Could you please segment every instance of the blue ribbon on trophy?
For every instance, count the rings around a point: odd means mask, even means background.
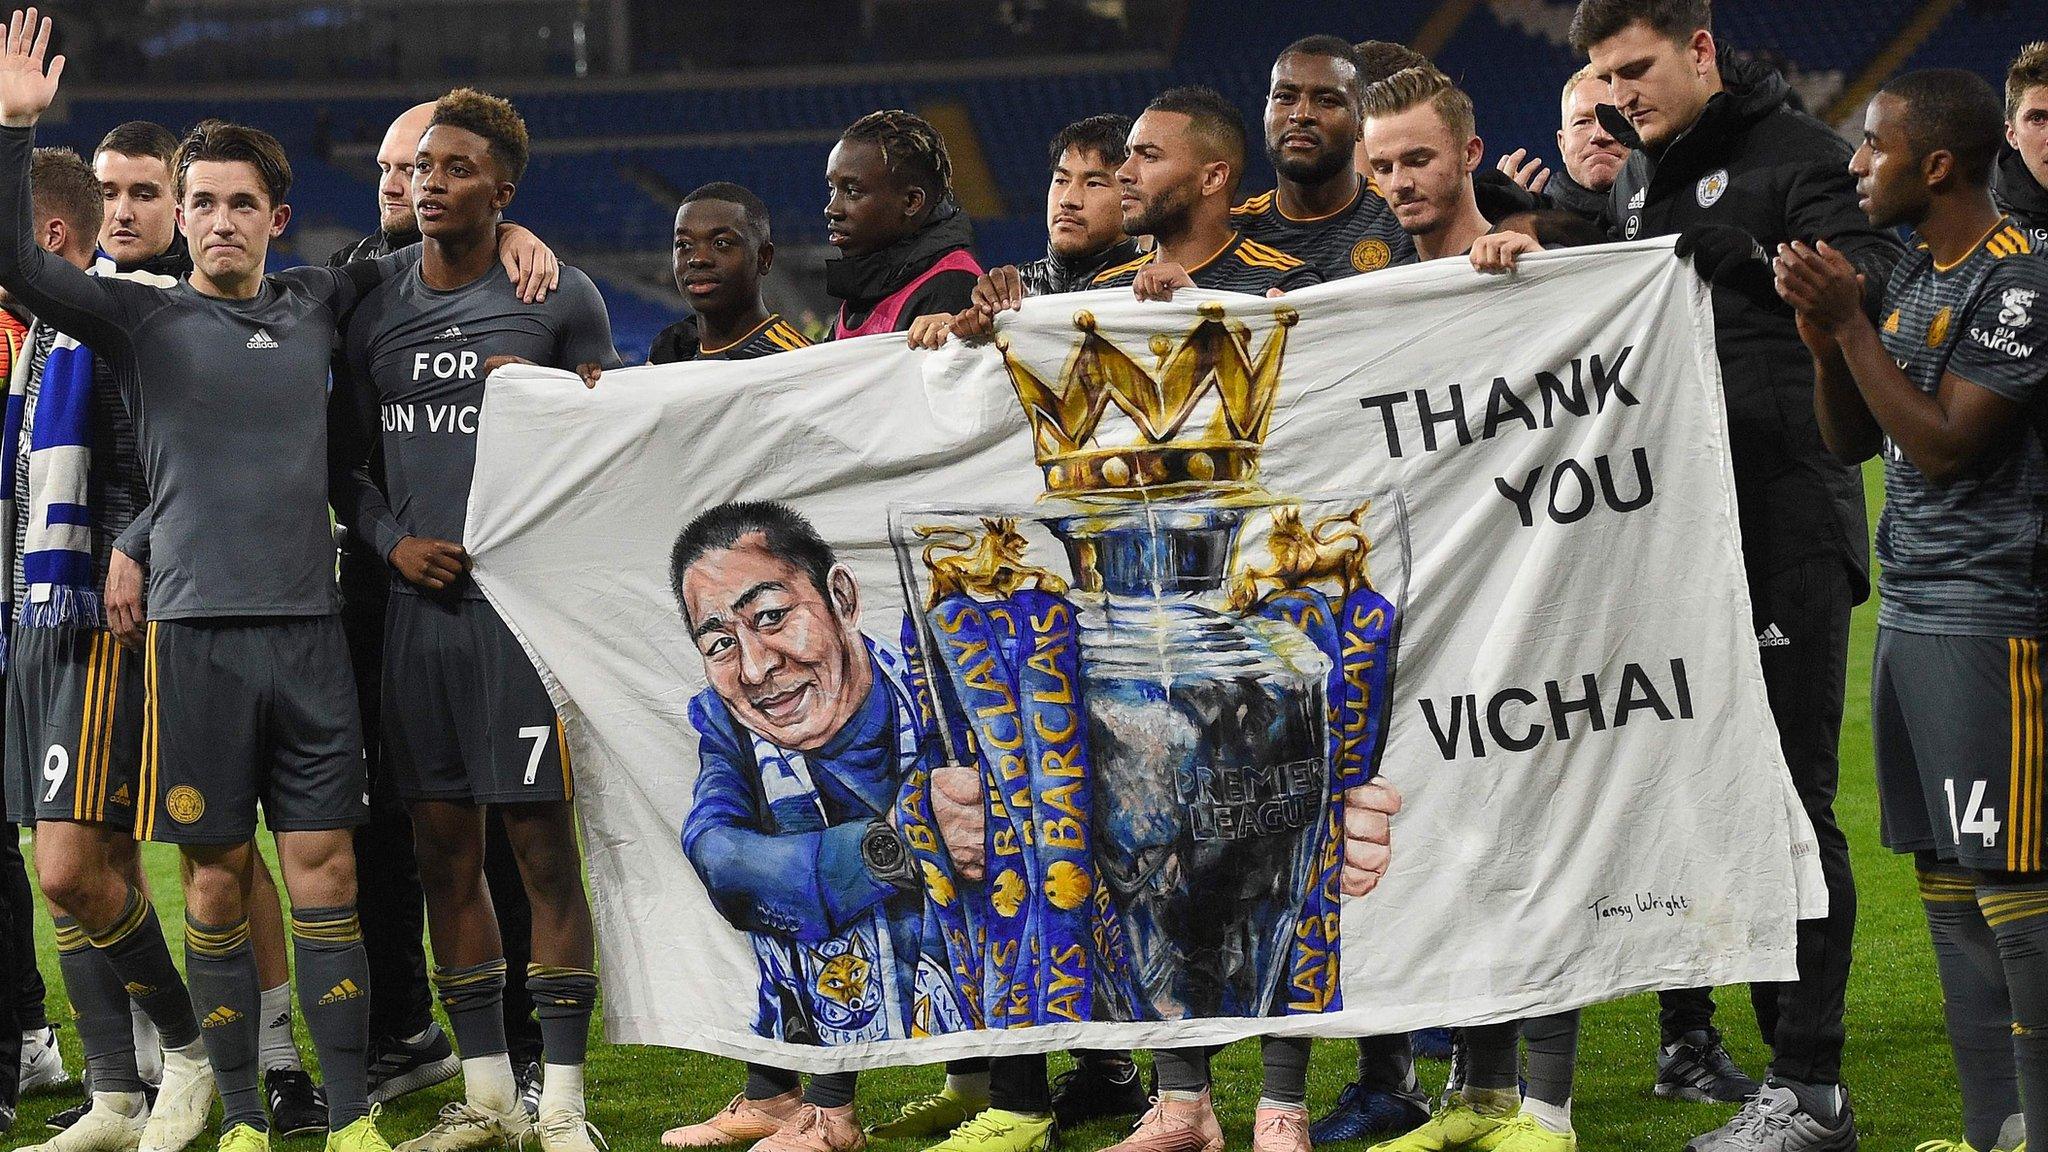
[[[1037,937],[1041,948],[1030,1015],[1034,1022],[1077,1022],[1092,1019],[1091,943],[1095,879],[1088,831],[1093,812],[1091,773],[1081,709],[1081,675],[1073,606],[1048,591],[1020,590],[1010,599],[1015,616],[1024,622],[1029,646],[1015,666],[1017,695],[1024,708],[1028,779],[1034,814],[1031,842],[1037,867],[1034,880]]]
[[[1304,527],[1297,509],[1276,509],[1266,540],[1272,564],[1252,567],[1239,580],[1232,603],[1290,623],[1312,638],[1331,660],[1325,689],[1329,707],[1330,798],[1317,858],[1318,879],[1304,900],[1289,966],[1284,1011],[1293,1013],[1341,1010],[1341,929],[1342,799],[1345,791],[1368,781],[1375,771],[1392,664],[1395,605],[1372,587],[1368,570],[1371,543],[1364,522],[1370,503],[1348,513]],[[1294,587],[1306,579],[1335,585],[1336,604],[1317,587]],[[1262,600],[1258,594],[1265,581],[1273,582],[1277,591]]]
[[[1023,720],[1017,703],[1012,654],[1017,643],[1014,616],[1001,604],[986,609],[965,596],[943,599],[931,614],[939,631],[939,655],[972,726],[980,754],[985,804],[987,929],[982,1004],[991,1028],[1029,1024],[1029,975],[1036,963],[1036,942],[1031,923],[1030,801]]]
[[[1255,353],[1247,325],[1210,301],[1184,336],[1153,335],[1145,366],[1077,312],[1078,341],[1052,384],[998,342],[1031,426],[1048,493],[1027,510],[893,508],[891,531],[906,595],[905,645],[924,667],[919,694],[955,763],[970,760],[984,785],[983,879],[963,885],[939,836],[914,842],[929,883],[954,896],[966,929],[947,932],[979,943],[978,966],[954,955],[950,967],[992,1029],[1085,1020],[1160,1020],[1325,1011],[1341,1006],[1338,918],[1342,795],[1373,771],[1390,673],[1395,606],[1365,578],[1370,500],[1304,524],[1305,500],[1269,494],[1255,482],[1294,310],[1273,304],[1271,333]],[[1033,550],[1057,550],[1066,562],[1034,563]],[[1398,523],[1398,498],[1379,517]],[[1269,559],[1242,560],[1259,543]]]

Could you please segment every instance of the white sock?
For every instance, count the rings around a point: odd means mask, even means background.
[[[1305,1105],[1301,1103],[1281,1101],[1262,1096],[1257,1100],[1256,1109],[1267,1109],[1284,1110],[1305,1113]]]
[[[2018,1149],[2025,1143],[2026,1133],[2023,1113],[2014,1113],[2008,1117],[2001,1127],[1999,1135],[1990,1152],[2004,1152],[2004,1150]]]
[[[480,1109],[500,1116],[518,1109],[518,1088],[508,1053],[461,1059],[466,1101]]]
[[[972,1101],[986,1100],[989,1095],[990,1076],[987,1071],[974,1073],[958,1074],[947,1073],[945,1080],[945,1087],[948,1092],[961,1099]]]
[[[1553,1133],[1568,1134],[1573,1131],[1571,1119],[1571,1102],[1569,1098],[1560,1105],[1528,1097],[1522,1104],[1522,1111],[1528,1114],[1543,1128]]]
[[[156,1084],[161,1081],[163,1069],[163,1050],[160,1036],[154,1024],[139,1007],[131,1003],[131,1029],[134,1041],[138,1070],[145,1083]]]
[[[190,1064],[208,1064],[208,1057],[204,1046],[203,1037],[179,1048],[163,1048],[166,1058],[174,1056]]]
[[[1509,1115],[1515,1112],[1521,1104],[1520,1092],[1513,1088],[1484,1088],[1465,1085],[1460,1088],[1461,1100],[1482,1114],[1496,1117]]]
[[[402,1042],[409,1046],[418,1046],[423,1044],[436,1032],[436,1025],[430,1021],[428,1025],[416,1034],[412,1036],[402,1038]]]
[[[124,1117],[137,1117],[147,1110],[147,1096],[142,1092],[106,1092],[94,1091],[93,1096],[93,1108],[110,1110]]]
[[[584,1083],[584,1066],[547,1063],[543,1069],[542,1088],[538,1110],[542,1117],[557,1111],[568,1111],[579,1116],[585,1114]]]
[[[259,1052],[262,1067],[265,1072],[283,1069],[299,1071],[304,1069],[293,1037],[291,987],[288,981],[273,988],[263,990],[260,995],[260,1013],[261,1027]]]
[[[1198,1091],[1176,1090],[1160,1090],[1157,1097],[1162,1101],[1188,1102],[1187,1103],[1197,1102],[1201,1099],[1202,1093]]]

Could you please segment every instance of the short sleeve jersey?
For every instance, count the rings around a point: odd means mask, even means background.
[[[694,359],[702,361],[733,360],[746,360],[811,346],[812,342],[777,314],[771,314],[764,322],[738,341],[716,349],[699,349]]]
[[[1194,267],[1185,270],[1198,288],[1262,295],[1274,287],[1286,291],[1323,282],[1324,276],[1307,262],[1251,239],[1240,232],[1213,256]],[[1156,250],[1125,264],[1105,270],[1092,281],[1091,288],[1126,287],[1132,284],[1141,270],[1156,259]]]
[[[1882,343],[1916,386],[1931,395],[1946,373],[2012,401],[2023,410],[2022,431],[2010,446],[1949,484],[1937,486],[1888,441],[1883,452],[1887,499],[1876,537],[1881,566],[1879,620],[1885,626],[1918,633],[2035,637],[2048,630],[2048,586],[2043,583],[2044,516],[2048,516],[2048,459],[2037,425],[2048,375],[2048,325],[2048,260],[2027,233],[2007,217],[1958,264],[1938,268],[1924,242],[1897,266],[1886,288],[1881,326]]]
[[[1313,265],[1326,280],[1335,280],[1417,261],[1412,239],[1402,230],[1391,208],[1368,181],[1361,179],[1354,200],[1338,213],[1313,219],[1292,219],[1281,210],[1277,191],[1259,193],[1232,210],[1231,223],[1250,239]]]

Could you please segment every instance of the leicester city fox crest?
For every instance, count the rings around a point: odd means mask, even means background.
[[[1728,171],[1724,168],[1710,173],[1699,180],[1696,189],[1696,200],[1702,208],[1710,207],[1719,201],[1728,188],[1730,180]]]

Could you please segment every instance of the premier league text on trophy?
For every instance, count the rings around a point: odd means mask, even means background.
[[[1531,686],[1505,685],[1483,699],[1477,692],[1454,695],[1443,701],[1418,697],[1417,704],[1443,759],[1484,758],[1492,751],[1522,753],[1546,742],[1570,741],[1575,735],[1624,727],[1631,719],[1692,720],[1695,710],[1683,657],[1624,663],[1618,675],[1586,670]],[[1519,391],[1505,375],[1495,376],[1484,391],[1453,382],[1437,400],[1424,388],[1360,397],[1359,406],[1380,415],[1389,457],[1399,458],[1418,447],[1425,453],[1490,440],[1517,430],[1552,429],[1565,420],[1598,416],[1611,406],[1638,407],[1642,402],[1622,377],[1634,345],[1608,356],[1595,352],[1552,370],[1537,371]],[[1586,460],[1570,458],[1494,480],[1497,493],[1514,507],[1522,528],[1534,528],[1540,520],[1559,525],[1575,524],[1601,509],[1624,515],[1650,506],[1655,490],[1647,449],[1637,446],[1622,457],[1604,452]]]

